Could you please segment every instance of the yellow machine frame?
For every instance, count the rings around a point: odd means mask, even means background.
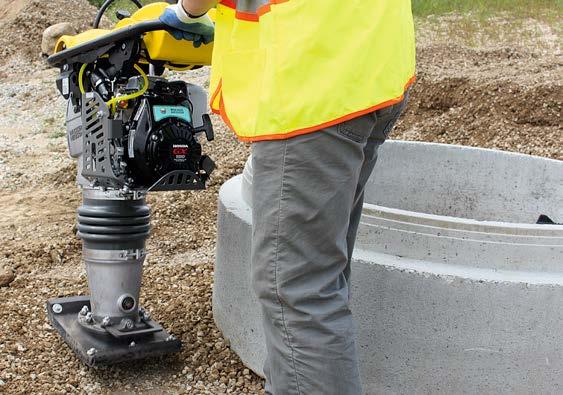
[[[195,48],[192,42],[185,40],[177,40],[170,34],[163,30],[159,30],[146,33],[143,37],[143,44],[147,54],[150,60],[165,62],[165,67],[172,69],[184,68],[197,65],[210,65],[212,56],[213,46],[213,42],[207,45],[203,44],[199,48]],[[98,38],[109,33],[112,33],[124,27],[137,23],[158,19],[165,9],[170,4],[163,2],[157,2],[145,6],[134,13],[129,17],[118,21],[113,29],[91,29],[76,35],[65,35],[60,38],[56,44],[54,53],[61,51]],[[212,20],[215,21],[215,9],[211,9],[208,13]]]

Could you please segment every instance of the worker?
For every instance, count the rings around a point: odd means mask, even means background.
[[[262,308],[267,357],[264,369],[267,394],[284,395],[354,395],[362,393],[350,302],[351,258],[362,209],[365,185],[376,163],[378,149],[385,141],[404,108],[415,73],[414,27],[410,0],[224,0],[217,3],[215,26],[205,13],[217,2],[209,0],[181,0],[165,10],[160,19],[172,28],[175,36],[193,41],[196,47],[215,39],[211,75],[211,106],[242,141],[252,142],[253,177],[252,284]]]

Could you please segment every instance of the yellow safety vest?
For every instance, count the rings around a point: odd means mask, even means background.
[[[415,79],[415,43],[411,0],[224,0],[217,5],[215,38],[211,82],[211,109],[222,117],[242,141],[253,141],[283,139],[315,131],[393,104],[401,100],[405,91]]]

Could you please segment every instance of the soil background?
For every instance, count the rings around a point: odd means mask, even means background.
[[[241,171],[250,150],[249,146],[238,142],[219,118],[213,117],[217,140],[204,146],[204,150],[219,164],[207,191],[152,194],[149,199],[153,215],[153,229],[142,287],[142,303],[160,323],[183,341],[181,354],[152,361],[127,363],[108,368],[89,369],[81,365],[47,322],[44,305],[48,298],[87,293],[86,277],[80,258],[81,243],[75,234],[75,211],[82,197],[74,182],[75,164],[67,155],[64,121],[65,104],[55,88],[56,70],[50,69],[40,57],[40,37],[43,29],[56,22],[69,21],[78,29],[86,29],[95,11],[85,0],[74,1],[0,0],[0,271],[15,273],[15,280],[0,290],[0,393],[127,393],[254,394],[262,392],[262,380],[243,366],[213,323],[211,308],[217,196],[220,185]],[[418,81],[413,87],[409,105],[391,138],[479,146],[563,159],[563,140],[561,117],[563,68],[560,47],[560,32],[549,23],[532,19],[513,19],[506,15],[485,21],[467,21],[466,17],[450,16],[418,19]],[[169,76],[208,86],[208,69]]]

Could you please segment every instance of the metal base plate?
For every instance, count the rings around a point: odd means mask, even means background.
[[[90,309],[90,301],[88,296],[77,296],[71,297],[50,299],[47,303],[47,314],[52,325],[81,360],[88,366],[95,366],[112,364],[120,362],[153,357],[180,351],[181,343],[178,339],[170,337],[169,333],[164,330],[150,334],[145,337],[132,339],[117,339],[107,335],[98,335],[91,333],[80,326],[77,319],[78,312],[85,304]],[[55,311],[61,311],[55,314],[53,305],[61,305],[55,307]],[[135,345],[130,345],[133,340]]]

